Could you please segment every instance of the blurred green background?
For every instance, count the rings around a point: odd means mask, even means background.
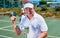
[[[34,4],[36,12],[44,17],[45,20],[49,29],[48,30],[48,34],[47,38],[60,38],[60,0],[40,0],[38,1],[34,0],[30,1],[32,0],[29,1]],[[20,21],[19,20],[20,16],[19,18],[20,15],[21,9],[22,8],[24,4],[25,3],[20,0],[0,0],[0,38],[25,38],[26,36],[25,32],[27,32],[26,28],[22,33],[21,35],[17,36],[14,31],[11,25],[11,21],[10,20],[9,15],[12,11],[17,13],[17,14],[16,18],[17,16],[16,23],[18,25]]]
[[[53,18],[57,17],[55,18],[60,18],[60,1],[58,0],[38,0],[40,1],[36,0],[38,1],[34,0],[30,0],[30,2],[34,4],[36,12],[39,14],[40,14],[44,17],[55,17]],[[0,0],[0,15],[4,14],[2,15],[8,15],[8,13],[12,12],[10,11],[15,11],[17,14],[18,16],[21,11],[21,7],[22,8],[24,4],[25,3],[20,0]]]

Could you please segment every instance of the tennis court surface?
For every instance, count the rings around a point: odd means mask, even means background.
[[[26,30],[23,32],[22,33],[21,35],[17,36],[14,31],[12,27],[11,22],[8,16],[0,16],[0,38],[25,38],[26,34],[24,32],[26,32]],[[48,31],[48,35],[47,38],[60,38],[60,18],[45,18],[47,24],[49,29]],[[18,26],[19,22],[19,17],[17,17],[16,23]]]

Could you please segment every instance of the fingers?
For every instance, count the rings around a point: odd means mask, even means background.
[[[12,21],[15,21],[17,19],[15,18],[17,17],[14,16],[10,17],[11,22]]]

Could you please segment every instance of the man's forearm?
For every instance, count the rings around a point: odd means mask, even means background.
[[[37,37],[40,38],[46,38],[48,33],[47,32],[43,32]]]
[[[12,21],[12,27],[15,28],[16,28],[16,25],[14,21]]]
[[[12,21],[12,26],[16,34],[19,35],[21,32],[20,28],[17,27],[14,21]]]

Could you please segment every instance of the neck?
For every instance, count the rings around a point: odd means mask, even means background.
[[[33,18],[34,14],[31,14],[27,15],[28,19],[31,20]]]

